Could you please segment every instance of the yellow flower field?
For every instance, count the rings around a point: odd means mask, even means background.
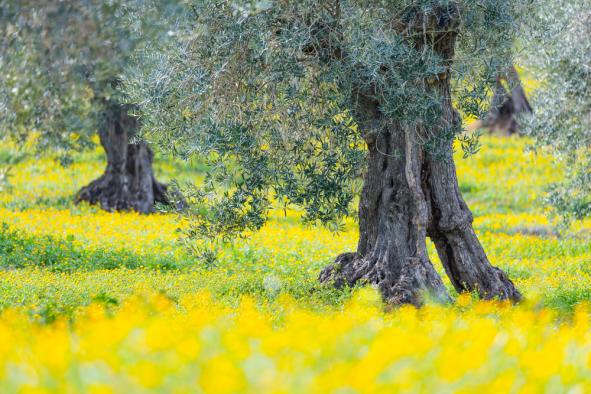
[[[475,215],[475,227],[492,263],[507,271],[527,300],[519,306],[473,300],[470,294],[457,295],[454,305],[429,305],[419,310],[409,306],[392,310],[384,306],[373,288],[336,291],[318,284],[315,277],[337,254],[355,249],[357,238],[354,219],[347,222],[347,231],[336,235],[326,229],[301,226],[296,210],[274,212],[267,226],[249,238],[223,247],[216,266],[206,266],[177,242],[179,222],[175,216],[162,214],[108,213],[89,206],[74,206],[70,200],[76,190],[100,174],[103,165],[96,153],[80,156],[71,167],[62,168],[50,158],[26,159],[14,167],[9,187],[0,194],[0,298],[0,393],[237,393],[392,393],[486,393],[591,392],[591,220],[558,231],[541,201],[546,185],[560,179],[560,165],[543,154],[523,153],[530,141],[512,138],[484,137],[482,152],[468,159],[457,158],[460,186]],[[200,173],[183,164],[161,160],[156,169],[159,178],[201,179]],[[436,267],[441,271],[434,249],[429,248]]]
[[[92,305],[81,311],[74,324],[59,320],[48,326],[34,323],[19,308],[5,311],[0,327],[0,362],[5,368],[0,374],[4,389],[22,392],[187,392],[233,393],[238,392],[399,392],[562,392],[582,393],[591,390],[591,342],[589,312],[587,305],[579,305],[570,323],[556,324],[556,314],[548,310],[540,311],[489,302],[470,303],[469,297],[461,296],[456,307],[428,306],[420,310],[404,307],[392,313],[384,313],[378,295],[370,290],[359,291],[341,309],[320,314],[303,309],[290,296],[281,296],[271,311],[261,311],[250,297],[243,297],[234,309],[213,301],[207,291],[184,295],[175,303],[161,295],[142,293],[130,298],[113,316],[100,306]]]

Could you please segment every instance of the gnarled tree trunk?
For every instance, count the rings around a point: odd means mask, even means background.
[[[392,129],[380,132],[373,138],[368,138],[368,166],[359,206],[359,225],[360,235],[357,252],[340,255],[334,264],[326,268],[320,275],[321,282],[335,280],[338,287],[344,284],[352,286],[360,282],[364,282],[378,285],[385,299],[390,302],[397,304],[407,303],[421,305],[424,295],[429,294],[444,302],[449,299],[445,287],[429,259],[426,246],[426,233],[428,224],[430,207],[422,183],[422,171],[424,154],[413,136],[414,132],[393,125]]]
[[[109,211],[134,210],[143,213],[153,212],[155,203],[168,203],[166,186],[155,179],[152,168],[153,154],[148,145],[144,142],[131,143],[130,139],[137,131],[139,126],[138,119],[130,114],[128,106],[113,102],[103,100],[104,108],[99,135],[101,143],[107,155],[107,166],[103,175],[80,190],[75,197],[76,204],[84,200],[92,204],[99,204],[104,209]]]
[[[356,113],[362,128],[368,131],[365,138],[368,149],[368,164],[359,205],[359,227],[360,235],[357,251],[340,255],[333,264],[322,270],[319,279],[323,282],[333,282],[338,286],[365,283],[378,285],[386,301],[396,304],[408,303],[420,306],[427,295],[443,301],[449,298],[441,279],[429,259],[426,246],[427,235],[433,240],[446,272],[458,292],[474,291],[484,298],[519,300],[521,296],[507,276],[499,269],[490,264],[472,226],[472,216],[460,193],[453,158],[452,138],[448,130],[460,128],[460,119],[452,104],[448,71],[415,83],[420,83],[426,94],[440,98],[440,118],[437,125],[427,129],[419,119],[414,125],[403,125],[385,117],[380,111],[379,95],[358,92]],[[414,44],[419,52],[426,43],[450,65],[454,55],[456,21],[453,9],[446,9],[445,19],[436,14],[429,20],[416,21],[418,41]],[[423,141],[429,139],[432,143],[427,150]],[[433,26],[432,30],[426,31],[429,26]]]

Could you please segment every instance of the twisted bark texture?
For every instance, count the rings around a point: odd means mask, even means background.
[[[169,204],[167,196],[167,187],[155,179],[152,167],[153,153],[145,142],[131,143],[130,139],[136,132],[139,127],[138,119],[129,113],[130,107],[105,100],[102,123],[99,132],[100,141],[107,155],[107,166],[103,175],[80,190],[75,197],[75,203],[86,201],[91,204],[98,204],[107,211],[134,210],[141,213],[153,213],[155,203]]]
[[[429,259],[426,246],[426,236],[432,239],[448,276],[458,292],[473,291],[487,299],[497,298],[518,301],[522,297],[505,273],[490,264],[472,226],[472,215],[460,193],[453,158],[453,137],[448,131],[460,127],[460,118],[452,106],[449,70],[416,83],[424,84],[427,93],[440,98],[441,111],[438,124],[428,129],[419,120],[412,126],[399,124],[380,113],[380,103],[373,92],[358,91],[356,114],[362,128],[369,131],[365,136],[368,149],[368,165],[359,204],[359,229],[360,235],[357,252],[341,254],[333,264],[325,268],[318,277],[321,282],[332,282],[337,286],[365,283],[377,285],[386,301],[395,304],[421,305],[427,297],[445,302],[450,299],[440,277]],[[440,15],[431,15],[428,20],[418,20],[412,25],[404,27],[409,35],[415,34],[417,51],[427,44],[450,65],[454,55],[458,12],[451,7],[443,10]],[[432,140],[434,147],[425,148],[424,140]],[[430,27],[430,32],[425,33],[425,27]]]

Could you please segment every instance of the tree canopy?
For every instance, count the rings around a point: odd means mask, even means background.
[[[549,200],[566,219],[579,219],[591,215],[591,20],[591,2],[587,0],[564,0],[562,1],[542,1],[530,15],[527,21],[524,37],[526,48],[526,64],[541,83],[533,99],[533,104],[536,110],[535,116],[529,118],[527,133],[534,136],[539,146],[550,147],[556,156],[565,162],[566,177],[564,182],[554,185]]]
[[[109,1],[86,0],[82,1],[32,0],[17,1],[11,0],[1,0],[0,5],[0,86],[3,91],[0,100],[0,137],[10,137],[19,141],[29,138],[33,134],[40,150],[56,149],[66,157],[69,150],[82,148],[91,144],[90,138],[101,126],[101,99],[122,100],[123,95],[118,87],[121,75],[134,52],[149,40],[165,38],[171,20],[166,18],[174,13],[176,5],[172,2],[160,2],[158,7],[142,7],[144,1],[113,0]],[[131,10],[136,11],[142,8],[141,19],[136,13],[131,18]]]
[[[480,117],[487,111],[497,71],[510,64],[519,4],[509,1],[398,0],[394,1],[304,1],[242,2],[218,0],[189,1],[190,14],[186,19],[187,25],[179,25],[171,45],[154,48],[138,58],[126,81],[126,88],[134,102],[141,103],[144,125],[144,136],[185,157],[197,155],[206,159],[211,167],[204,187],[191,191],[195,203],[193,233],[201,236],[236,235],[245,230],[257,229],[263,224],[273,196],[279,203],[300,205],[305,209],[304,221],[338,224],[340,219],[354,211],[352,204],[360,189],[359,177],[365,165],[365,139],[381,127],[366,120],[359,109],[363,101],[377,101],[383,117],[408,125],[423,123],[427,129],[438,123],[442,109],[439,97],[428,88],[429,82],[442,77],[450,62],[434,49],[434,30],[451,20],[459,25],[457,52],[451,71],[455,102],[464,115]],[[423,136],[422,144],[436,146],[438,139],[449,139],[462,133],[461,123],[450,125],[444,134]],[[463,145],[468,153],[478,150],[478,142],[463,136]]]

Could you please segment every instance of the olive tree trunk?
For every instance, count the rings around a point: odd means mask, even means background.
[[[106,152],[107,164],[104,174],[80,190],[77,194],[75,199],[76,203],[86,201],[91,204],[98,204],[104,209],[110,211],[133,210],[142,213],[148,213],[153,212],[155,203],[168,203],[166,186],[155,179],[152,166],[153,153],[145,142],[130,142],[130,138],[137,133],[139,125],[138,119],[129,113],[130,107],[105,100],[102,118],[102,126],[99,131],[100,142]]]
[[[453,158],[452,138],[448,130],[460,127],[460,117],[452,106],[449,71],[419,81],[427,94],[440,98],[440,118],[437,125],[427,130],[420,119],[413,125],[403,125],[385,117],[380,111],[380,104],[375,95],[359,93],[357,113],[363,130],[372,130],[365,135],[368,151],[368,163],[359,205],[359,240],[356,252],[339,255],[335,262],[322,271],[319,278],[323,282],[333,282],[338,286],[364,283],[377,285],[386,301],[396,304],[408,304],[421,305],[427,296],[442,301],[450,300],[445,287],[429,258],[426,245],[427,235],[432,239],[448,276],[458,292],[473,291],[487,299],[497,298],[517,301],[522,297],[505,273],[490,264],[472,226],[472,215],[460,193]],[[441,26],[441,18],[437,18],[437,25],[427,39],[435,52],[450,64],[453,58],[456,35],[451,18],[446,29]],[[420,20],[417,24],[423,33],[428,23]],[[425,40],[423,35],[416,45],[419,51]],[[429,149],[425,148],[424,140],[430,140]]]

